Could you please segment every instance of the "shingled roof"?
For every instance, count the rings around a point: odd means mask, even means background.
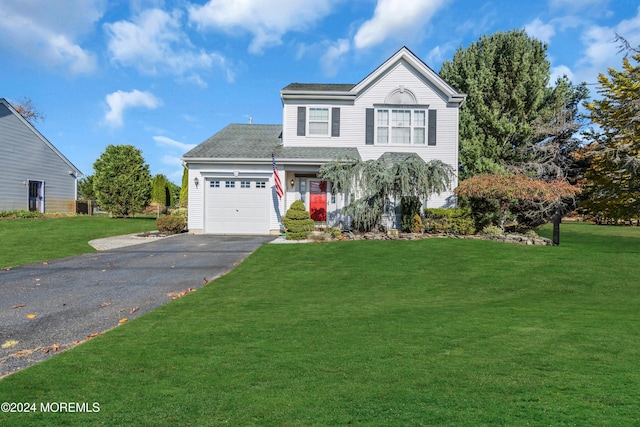
[[[360,159],[357,148],[351,147],[283,147],[282,142],[282,125],[230,124],[185,154],[182,158],[187,162],[191,159],[209,159],[213,160],[228,159],[265,160],[271,161],[273,155],[281,162],[288,160],[316,160],[320,163],[334,159],[347,158]]]
[[[291,83],[281,90],[284,91],[304,91],[341,92],[346,92],[351,90],[356,84],[337,84],[315,83]]]

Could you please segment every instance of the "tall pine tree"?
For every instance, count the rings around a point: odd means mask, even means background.
[[[589,112],[589,118],[599,127],[586,135],[593,143],[586,149],[590,162],[590,168],[585,172],[586,183],[582,207],[589,213],[603,220],[614,220],[640,218],[640,49],[631,49],[632,57],[623,58],[621,70],[610,68],[607,76],[601,73],[598,77],[599,84],[598,91],[602,98],[585,104]]]
[[[443,64],[440,75],[456,89],[467,94],[467,98],[460,111],[460,178],[467,178],[480,173],[503,173],[509,170],[522,171],[542,177],[547,176],[559,160],[567,160],[567,156],[560,155],[579,127],[577,109],[580,102],[586,98],[587,92],[584,85],[574,86],[566,78],[557,80],[555,87],[549,87],[550,67],[546,52],[546,44],[528,36],[522,29],[508,32],[500,32],[481,38],[466,48],[459,48],[452,60]],[[562,175],[556,169],[555,176]],[[549,145],[552,140],[556,146]]]

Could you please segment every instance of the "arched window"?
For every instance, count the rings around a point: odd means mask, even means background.
[[[413,92],[401,85],[396,89],[395,89],[388,94],[385,100],[385,104],[404,105],[414,105],[418,104],[417,99]]]

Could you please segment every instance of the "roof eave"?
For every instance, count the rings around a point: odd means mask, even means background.
[[[188,158],[182,157],[181,161],[186,164],[205,164],[214,165],[212,164],[256,165],[261,164],[268,165],[272,165],[272,159],[262,158],[255,158],[251,159],[247,158]],[[295,158],[277,157],[277,165],[315,165],[319,166],[328,162],[335,160],[335,158]]]
[[[348,92],[320,91],[281,91],[281,98],[284,100],[329,100],[354,101],[356,98],[356,93]]]
[[[464,94],[456,93],[457,94],[450,95],[447,102],[462,105],[466,99],[467,95],[468,94]]]

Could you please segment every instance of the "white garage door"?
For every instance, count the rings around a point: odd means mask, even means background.
[[[209,179],[205,191],[205,233],[210,234],[269,234],[269,198],[270,190],[266,179]]]

